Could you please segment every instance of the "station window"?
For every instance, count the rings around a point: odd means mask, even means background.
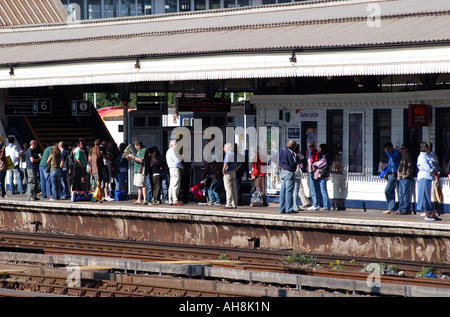
[[[194,0],[194,10],[205,10],[206,8],[206,0]]]
[[[146,117],[134,117],[133,122],[133,127],[145,127],[146,125]]]
[[[123,0],[121,1],[120,12],[120,16],[135,16],[136,14],[136,5],[135,0]]]
[[[403,143],[407,144],[409,148],[409,152],[413,154],[416,158],[420,153],[420,144],[422,141],[422,127],[410,127],[408,124],[408,109],[404,109],[404,128]]]
[[[119,16],[118,9],[118,2],[115,0],[105,0],[104,7],[104,17],[106,18],[110,18]]]
[[[189,0],[179,0],[179,10],[180,12],[191,11],[191,1]]]
[[[373,175],[380,173],[380,162],[383,167],[387,166],[388,160],[387,156],[384,150],[384,146],[386,142],[391,142],[391,110],[390,109],[386,110],[374,110],[374,126],[373,135],[374,139],[373,146]]]
[[[348,155],[348,171],[352,173],[363,173],[363,154],[364,150],[363,146],[364,142],[364,136],[363,125],[364,127],[363,118],[363,113],[349,113],[349,132]]]
[[[342,159],[343,155],[342,148],[343,150],[343,110],[327,110],[327,124],[328,128],[327,133],[327,144],[329,144],[329,151],[328,157],[331,161],[332,172],[338,173],[342,173],[343,169]]]
[[[209,9],[220,9],[221,7],[221,0],[209,0]]]
[[[437,108],[436,111],[436,144],[433,144],[433,151],[438,155],[439,162],[441,169],[441,176],[446,176],[446,173],[450,158],[450,108]]]
[[[177,12],[177,0],[165,0],[165,13],[168,13]]]
[[[88,15],[88,19],[97,19],[102,17],[101,12],[101,1],[99,0],[89,0],[87,4]]]

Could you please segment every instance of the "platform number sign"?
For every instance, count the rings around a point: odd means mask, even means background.
[[[84,100],[72,100],[72,108],[71,106],[73,116],[90,116],[91,114],[91,108],[90,101]]]
[[[33,99],[33,113],[45,114],[46,113],[48,114],[52,113],[52,100],[49,98],[40,98],[38,99]]]

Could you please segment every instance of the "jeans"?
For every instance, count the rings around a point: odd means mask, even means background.
[[[410,212],[411,210],[411,191],[412,179],[406,178],[401,178],[399,182],[399,206],[398,211],[403,211]]]
[[[127,172],[117,172],[117,176],[118,180],[119,188],[116,189],[118,190],[124,188],[126,190],[128,189],[128,185]]]
[[[330,201],[327,190],[327,179],[320,179],[320,187],[322,199],[323,204],[323,208],[327,210],[330,210]]]
[[[70,198],[70,188],[68,182],[68,170],[60,170],[61,174],[61,184],[62,186],[61,197],[68,198]]]
[[[49,178],[50,173],[47,172],[47,165],[43,165],[45,166],[39,166],[40,178],[40,183],[42,195],[42,198],[46,198],[50,196],[51,196],[51,185],[50,176]]]
[[[397,183],[397,178],[396,174],[389,174],[388,177],[388,182],[385,189],[385,193],[386,201],[388,205],[388,210],[392,212],[393,211],[395,211],[395,191]]]
[[[315,207],[323,207],[323,201],[320,188],[320,180],[314,178],[314,173],[309,173],[310,179],[310,184],[309,184],[312,200],[312,206]]]
[[[153,177],[151,175],[147,175],[145,178],[147,191],[147,200],[148,202],[152,202],[153,198],[153,187],[154,189]]]
[[[298,205],[298,198],[300,197],[301,202],[303,207],[310,205],[310,200],[306,197],[302,183],[302,179],[296,176],[295,181],[293,196],[293,210],[295,211],[299,211],[300,209]]]
[[[432,181],[427,179],[422,178],[418,180],[417,185],[417,210],[420,211],[431,211],[432,209],[431,197]]]
[[[10,175],[9,179],[10,189],[11,194],[13,194],[15,193],[14,186],[14,177],[15,175],[18,185],[18,190],[19,194],[24,194],[25,192],[23,186],[23,179],[21,171],[18,164],[12,169],[10,171]]]
[[[50,173],[50,177],[52,189],[52,199],[59,200],[61,197],[61,173],[60,169],[55,169],[57,170],[51,170]]]
[[[215,202],[220,203],[220,196],[219,192],[222,187],[223,183],[223,178],[220,179],[216,181],[212,181],[211,185],[208,189],[208,197],[210,202]]]
[[[293,211],[293,196],[295,181],[295,172],[288,171],[283,169],[280,174],[281,178],[281,187],[280,194],[279,211],[282,212],[288,212],[288,213]]]

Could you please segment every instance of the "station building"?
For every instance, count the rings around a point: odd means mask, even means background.
[[[373,1],[351,0],[347,1],[311,1],[217,10],[203,10],[157,15],[147,15],[67,22],[67,17],[61,16],[59,21],[40,21],[35,24],[16,26],[4,23],[0,30],[0,96],[4,101],[2,123],[5,131],[19,124],[17,116],[5,113],[7,97],[41,99],[54,95],[53,109],[67,107],[70,116],[70,101],[82,99],[85,91],[119,91],[124,107],[124,141],[129,142],[134,138],[140,138],[162,149],[166,148],[173,128],[163,124],[163,117],[169,113],[166,99],[152,99],[153,107],[143,99],[143,107],[128,117],[129,94],[155,92],[161,97],[173,91],[183,96],[201,96],[210,103],[226,92],[247,92],[250,98],[243,122],[256,127],[279,128],[277,144],[283,145],[290,139],[298,140],[305,154],[307,141],[313,139],[318,144],[327,143],[331,149],[333,172],[327,188],[335,207],[385,208],[384,195],[385,180],[379,178],[379,170],[387,161],[382,147],[387,140],[398,148],[406,142],[416,154],[421,141],[432,141],[443,173],[441,180],[445,199],[450,197],[449,183],[445,173],[450,155],[450,48],[448,44],[450,4],[436,0]],[[216,126],[227,128],[230,111],[219,102],[208,108],[192,108],[189,112],[192,118],[202,119],[203,127]],[[278,171],[276,165],[268,176],[268,191],[276,196]],[[264,150],[271,151],[271,134]],[[448,201],[438,207],[449,212]],[[107,1],[98,1],[105,9]],[[421,118],[417,117],[415,109],[419,109]],[[98,18],[108,17],[102,12]]]
[[[60,0],[69,13],[74,15],[78,19],[87,19],[110,18],[130,16],[171,13],[217,9],[224,9],[282,3],[295,2],[292,0]],[[306,1],[304,0],[296,0],[299,1]]]

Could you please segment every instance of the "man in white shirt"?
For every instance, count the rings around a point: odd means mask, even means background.
[[[180,188],[181,174],[183,167],[180,157],[176,154],[177,140],[171,140],[169,149],[166,153],[166,161],[169,169],[170,181],[169,187],[168,194],[169,205],[175,205],[180,206],[184,204],[178,202],[178,196]]]
[[[10,170],[9,182],[10,186],[10,192],[11,194],[15,194],[14,183],[14,175],[15,175],[17,183],[18,183],[18,190],[19,194],[24,194],[23,182],[23,178],[20,169],[19,162],[20,151],[17,145],[14,144],[15,140],[15,138],[13,137],[9,137],[8,140],[9,143],[5,150],[5,152],[6,156],[10,156],[11,159],[14,165],[14,168]]]

